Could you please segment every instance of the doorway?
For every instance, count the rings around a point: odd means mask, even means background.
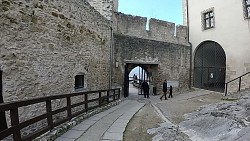
[[[124,80],[124,97],[127,97],[131,94],[129,93],[133,93],[133,95],[143,95],[143,90],[142,92],[141,85],[144,80],[145,81],[149,84],[149,87],[154,81],[153,74],[155,73],[156,76],[157,72],[157,65],[159,64],[155,64],[137,63],[126,63],[125,67]],[[134,76],[136,76],[136,80],[134,82]]]
[[[211,41],[206,41],[201,44],[198,48],[195,54],[194,61],[194,87],[220,92],[224,92],[225,86],[225,82],[226,62],[226,57],[225,53],[223,49],[218,43]]]
[[[144,93],[142,89],[141,85],[145,80],[150,86],[149,82],[150,84],[149,80],[148,73],[146,70],[139,66],[138,66],[134,68],[130,71],[129,76],[129,94],[132,95],[143,95]]]

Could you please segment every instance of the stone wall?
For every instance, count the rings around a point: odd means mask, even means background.
[[[109,20],[113,19],[112,18],[113,8],[116,12],[117,11],[118,5],[118,1],[116,0],[112,1],[114,0],[85,0],[92,6],[100,13]]]
[[[159,19],[150,19],[149,22],[149,30],[146,30],[147,19],[146,17],[142,17],[123,14],[124,13],[119,13],[115,12],[114,15],[113,19],[114,25],[114,32],[118,34],[126,35],[141,38],[165,42],[173,43],[175,44],[188,45],[187,36],[187,27],[185,26],[180,26],[182,25],[175,26],[175,24],[170,22],[158,20]]]
[[[131,60],[130,64],[134,62],[139,62],[147,64],[151,64],[154,63],[154,65],[148,65],[147,71],[152,72],[152,83],[157,89],[157,94],[161,93],[162,88],[161,86],[164,79],[175,81],[179,81],[179,88],[173,88],[177,91],[188,89],[189,84],[190,58],[190,46],[187,46],[170,43],[144,39],[128,36],[117,34],[115,34],[114,39],[115,44],[114,55],[114,60],[119,64],[117,68],[114,68],[113,80],[114,86],[123,86],[124,78],[124,74],[123,76],[125,70],[126,60]]]
[[[33,97],[72,93],[79,91],[74,88],[76,74],[83,74],[85,78],[85,88],[80,90],[84,91],[90,90],[109,89],[110,58],[110,43],[111,39],[110,22],[86,2],[79,0],[56,0],[52,1],[44,0],[21,0],[17,1],[9,0],[0,0],[0,68],[3,72],[3,96],[5,102],[26,99]],[[33,117],[42,110],[43,102],[32,107],[27,107],[28,110],[20,109],[19,114],[22,122],[26,117]],[[55,102],[55,107],[66,104],[61,100]]]
[[[188,5],[187,0],[182,0],[182,7],[183,21],[183,25],[186,26],[187,26],[187,21],[188,23],[187,19],[187,15],[188,17],[187,13],[188,15],[187,10],[187,3]]]

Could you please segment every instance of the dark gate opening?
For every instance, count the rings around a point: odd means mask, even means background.
[[[143,95],[143,91],[141,85],[144,81],[145,81],[149,82],[148,73],[146,69],[147,68],[146,65],[135,64],[131,64],[127,63],[125,67],[124,85],[124,97],[128,97],[130,92],[129,90],[129,86],[130,80],[129,81],[130,76],[129,76],[131,72],[134,68],[138,67],[137,70],[139,73],[135,73],[135,74],[137,77],[137,78],[134,83],[135,83],[137,84],[132,84],[138,89],[136,93],[139,95]]]
[[[194,87],[220,92],[224,92],[225,86],[225,82],[226,62],[226,57],[225,53],[223,49],[218,43],[212,41],[209,41],[202,43],[198,48],[195,54],[194,63]]]
[[[125,66],[124,71],[124,82],[123,87],[124,97],[128,97],[129,95],[129,89],[130,83],[131,81],[129,80],[130,76],[129,75],[134,68],[138,67],[141,68],[137,71],[139,72],[137,75],[137,83],[139,84],[135,84],[137,88],[138,88],[136,93],[139,95],[143,95],[144,94],[142,89],[140,85],[145,81],[148,82],[148,83],[150,87],[153,83],[153,80],[151,83],[150,79],[150,77],[152,81],[153,79],[152,74],[152,70],[153,68],[156,69],[158,65],[158,63],[151,62],[149,63],[144,62],[128,61]],[[132,94],[135,94],[134,88],[133,91],[131,91]],[[151,73],[150,74],[149,69],[151,69]],[[131,76],[135,74],[133,72]],[[154,95],[156,93],[155,91]]]

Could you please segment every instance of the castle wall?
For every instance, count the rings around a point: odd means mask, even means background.
[[[161,95],[162,89],[162,83],[165,79],[179,82],[179,87],[173,89],[176,91],[185,90],[183,89],[188,89],[189,84],[190,58],[190,47],[188,46],[181,45],[170,43],[151,40],[134,37],[119,34],[115,34],[114,39],[115,43],[114,56],[114,60],[119,64],[117,68],[113,68],[113,80],[114,86],[123,86],[124,78],[124,72],[126,63],[126,60],[131,60],[135,65],[139,62],[147,64],[154,63],[154,65],[148,65],[147,70],[151,73],[152,77],[152,83],[157,89],[157,93]]]
[[[150,19],[149,22],[149,30],[146,30],[147,18],[143,17],[128,15],[121,13],[114,13],[113,21],[114,23],[114,32],[118,34],[126,35],[140,38],[159,41],[173,43],[175,44],[188,45],[187,36],[187,27],[185,26],[180,26],[182,25],[175,26],[175,24],[170,22],[158,20],[156,19]]]
[[[3,96],[5,102],[16,100],[22,100],[34,97],[71,93],[79,91],[74,88],[76,74],[84,74],[85,80],[85,88],[81,91],[104,89],[109,88],[110,44],[111,39],[110,22],[87,3],[85,3],[81,0],[62,0],[58,1],[36,0],[21,0],[17,1],[7,0],[0,0],[0,68],[3,72]],[[21,122],[26,117],[32,117],[41,111],[42,103],[27,110],[20,110]],[[66,104],[62,101],[59,101],[57,105]]]

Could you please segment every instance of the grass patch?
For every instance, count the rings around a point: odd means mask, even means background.
[[[230,101],[236,101],[240,99],[236,98],[230,98],[226,97],[228,98],[221,98],[221,100]]]

